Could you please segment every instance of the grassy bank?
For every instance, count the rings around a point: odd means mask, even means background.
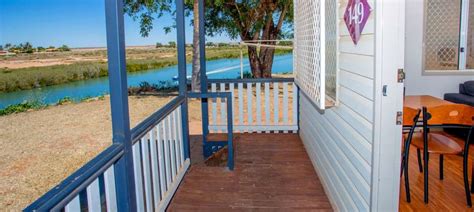
[[[107,63],[103,61],[104,51],[94,52],[86,54],[89,57],[94,54],[98,61],[92,61],[80,62],[64,65],[58,65],[42,67],[34,67],[18,69],[0,69],[0,92],[11,92],[67,83],[77,81],[107,76],[108,72]],[[136,72],[167,67],[177,64],[176,55],[176,49],[169,49],[162,50],[139,50],[127,51],[127,72]],[[240,49],[236,47],[227,47],[225,48],[210,48],[206,50],[208,60],[231,58],[236,58],[240,57]],[[281,54],[290,53],[292,50],[277,50],[275,54]],[[191,63],[191,54],[187,54],[187,61]],[[186,52],[192,52],[189,47]]]

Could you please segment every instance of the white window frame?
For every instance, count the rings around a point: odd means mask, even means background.
[[[423,32],[423,57],[422,61],[423,71],[422,75],[474,75],[474,69],[466,69],[467,63],[467,53],[469,22],[469,13],[470,1],[474,1],[474,0],[461,0],[460,28],[460,32],[459,45],[457,50],[459,59],[458,60],[458,69],[442,70],[426,70],[425,53],[426,50],[425,45],[425,40],[427,12],[428,12],[427,5],[429,0],[425,0],[424,12],[423,17],[424,21]]]
[[[327,43],[326,14],[326,7],[329,1],[321,0],[313,0],[313,3],[319,4],[319,10],[314,13],[318,15],[319,23],[319,28],[317,39],[315,38],[311,46],[303,46],[303,44],[299,44],[298,36],[298,26],[295,26],[294,33],[295,33],[293,58],[295,78],[295,82],[300,89],[301,93],[305,95],[316,108],[321,111],[338,105],[339,77],[338,55],[339,45],[339,24],[336,24],[335,41],[336,39],[335,48],[336,56],[335,61],[331,61],[335,64],[335,78],[333,83],[335,83],[335,92],[332,96],[327,93],[327,81],[326,77],[327,67],[326,49]],[[298,57],[300,53],[299,48],[309,48],[312,50],[314,55],[318,55],[316,64],[313,63],[315,70],[309,70],[307,68],[301,68],[299,62]],[[335,12],[337,21],[339,21],[339,8],[336,4]],[[297,12],[299,2],[295,0],[295,14],[299,14]],[[319,76],[314,79],[307,78],[308,76]],[[299,21],[296,17],[295,24]],[[305,45],[309,41],[305,40]],[[300,0],[304,2],[308,0]]]

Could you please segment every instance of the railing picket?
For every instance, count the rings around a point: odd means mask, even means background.
[[[143,170],[144,185],[145,197],[145,202],[147,211],[151,211],[153,210],[152,197],[151,172],[150,174],[151,169],[150,165],[149,148],[149,142],[148,135],[147,135],[142,138],[140,143],[141,145],[141,151]]]
[[[135,143],[132,148],[134,167],[135,186],[136,194],[137,210],[139,211],[143,211],[145,210],[144,201],[143,190],[142,171],[140,151],[140,144],[141,140],[139,142]]]
[[[180,161],[180,149],[178,135],[178,130],[179,126],[177,124],[177,112],[176,110],[170,115],[172,115],[173,123],[173,142],[175,146],[176,164],[177,170],[179,170],[181,162]]]
[[[298,126],[298,109],[299,111],[298,104],[298,87],[295,85],[297,84],[293,82],[292,85],[292,114],[293,112],[292,123],[293,125]],[[294,129],[293,133],[297,133],[296,129],[295,131]]]
[[[212,102],[210,105],[211,105],[212,117],[212,121],[211,119],[210,123],[213,123],[213,125],[217,125],[219,124],[217,120],[217,99],[210,99],[208,100]],[[211,86],[211,92],[216,92],[216,83],[212,83]],[[216,127],[211,129],[208,130],[212,132],[213,132],[217,131]]]
[[[117,211],[117,201],[116,194],[115,181],[114,166],[110,166],[104,173],[104,177],[105,191],[106,201],[107,211]]]
[[[159,173],[158,166],[157,145],[156,135],[155,130],[157,129],[152,129],[150,132],[150,146],[151,166],[152,179],[153,191],[153,198],[154,208],[156,209],[158,206],[160,199],[160,185],[159,181],[160,177],[158,173]]]
[[[182,128],[180,127],[182,122],[181,119],[181,109],[180,107],[177,111],[177,126],[176,124],[178,131],[178,144],[179,148],[180,162],[180,166],[181,168],[184,163],[184,157],[183,140],[183,135]]]
[[[269,126],[271,124],[270,115],[270,87],[268,82],[264,84],[265,88],[265,121],[266,126]],[[267,130],[266,133],[267,133],[271,132]]]
[[[283,122],[286,126],[287,125],[289,124],[288,111],[288,83],[284,82],[286,83],[282,83],[283,87]],[[288,133],[289,132],[285,130],[284,133]]]
[[[100,180],[96,179],[86,188],[87,193],[88,211],[93,212],[100,212],[101,210],[101,202],[99,185],[99,181]]]
[[[164,142],[162,134],[163,131],[162,126],[162,122],[157,125],[157,136],[158,156],[158,162],[159,166],[160,180],[159,178],[160,184],[161,198],[162,200],[167,189],[166,176],[165,166],[164,151],[163,152],[164,146]]]
[[[262,125],[261,106],[262,106],[261,97],[261,83],[256,83],[256,111],[257,125],[260,126]],[[261,131],[259,130],[256,132],[261,133]]]
[[[252,91],[252,83],[247,83],[247,114],[248,116],[247,121],[249,126],[253,125],[253,115],[252,110],[253,112],[252,103],[253,96]],[[246,131],[248,132],[252,132],[253,131],[251,127],[248,127]]]
[[[163,121],[164,126],[163,131],[164,147],[164,151],[163,153],[165,157],[165,161],[167,186],[167,190],[170,188],[171,184],[172,177],[171,164],[170,145],[169,140],[169,136],[168,129],[169,127],[167,119],[166,119],[164,120]]]
[[[174,149],[175,149],[174,140],[172,132],[172,127],[173,129],[171,118],[173,117],[169,116],[167,117],[168,127],[168,142],[170,143],[170,147],[169,151],[170,151],[171,170],[172,182],[174,182],[174,177],[176,174],[176,157]]]
[[[65,207],[65,212],[74,212],[81,211],[80,200],[79,201],[79,196],[77,196],[69,202]]]
[[[221,103],[220,108],[221,112],[220,116],[221,116],[220,120],[220,124],[223,126],[226,125],[227,116],[226,107],[227,106],[224,98],[221,98],[220,101]],[[220,91],[222,92],[226,92],[225,85],[225,83],[220,83]],[[227,131],[224,127],[222,130],[223,132],[227,132]]]
[[[274,95],[274,123],[275,125],[279,125],[279,89],[278,87],[279,83],[274,83],[273,91]]]
[[[244,117],[243,98],[243,83],[238,83],[238,92],[239,104],[238,102],[239,108],[239,125],[242,126],[243,126],[244,121]],[[243,131],[241,130],[240,130],[241,132]]]

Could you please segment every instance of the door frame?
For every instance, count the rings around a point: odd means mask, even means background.
[[[405,0],[375,0],[375,57],[375,90],[374,113],[374,130],[372,164],[371,211],[398,211],[399,204],[401,147],[402,131],[402,126],[397,124],[397,112],[403,112],[403,83],[399,83],[397,79],[398,73],[398,69],[404,68],[405,28]],[[386,94],[382,91],[386,85]]]

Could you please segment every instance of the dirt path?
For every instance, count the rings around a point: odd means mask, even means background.
[[[101,100],[52,107],[42,110],[16,114],[0,117],[0,166],[0,210],[13,211],[20,210],[57,184],[111,144],[111,124],[109,98]],[[134,126],[171,100],[172,97],[130,97],[130,106],[131,126]],[[190,122],[191,133],[199,133],[200,124],[200,109],[197,101],[193,101],[190,105],[190,111],[199,111],[199,113],[190,113]]]

